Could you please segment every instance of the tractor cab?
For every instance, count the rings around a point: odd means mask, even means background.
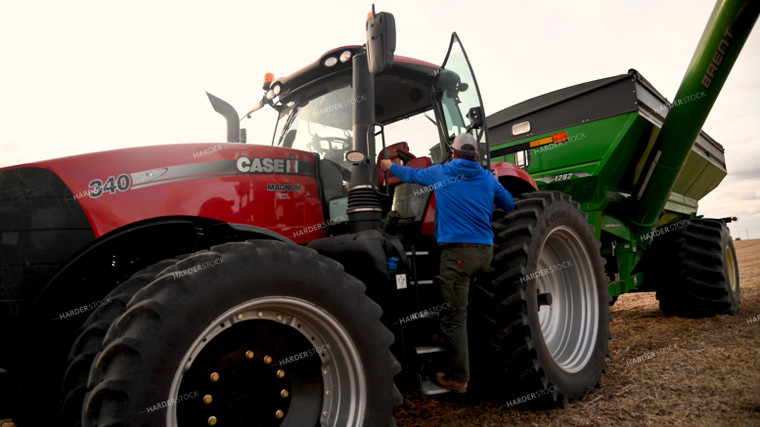
[[[483,124],[482,106],[474,77],[458,37],[454,34],[443,68],[430,63],[395,55],[392,65],[386,71],[373,75],[374,92],[355,88],[351,58],[364,52],[362,47],[350,46],[329,51],[313,64],[290,76],[271,82],[269,90],[273,96],[267,101],[279,114],[272,145],[312,152],[319,160],[318,174],[322,184],[326,218],[332,224],[347,221],[348,198],[352,183],[352,169],[354,165],[346,156],[357,148],[367,152],[364,162],[372,166],[371,179],[367,183],[380,193],[385,194],[384,211],[395,210],[403,217],[421,221],[431,193],[417,185],[401,183],[398,178],[378,171],[377,164],[384,158],[412,167],[424,167],[448,161],[451,157],[450,143],[461,132],[472,132],[480,143],[480,158],[484,167],[488,166],[487,136]],[[368,133],[372,143],[355,146],[354,110],[374,110],[374,116]]]

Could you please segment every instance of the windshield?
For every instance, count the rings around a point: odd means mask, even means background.
[[[362,98],[354,99],[351,83],[351,72],[316,82],[283,101],[284,105],[279,107],[280,114],[275,132],[275,145],[316,153],[320,159],[319,175],[322,182],[325,200],[328,205],[330,223],[338,223],[347,221],[347,198],[352,164],[345,159],[345,154],[352,148],[353,104],[365,100]]]
[[[275,136],[275,145],[318,153],[321,159],[331,160],[339,164],[344,161],[346,152],[350,149],[352,142],[352,103],[363,101],[353,99],[350,74],[345,73],[335,78],[302,91],[294,98],[288,99],[281,109]]]

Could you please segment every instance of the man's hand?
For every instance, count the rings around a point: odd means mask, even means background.
[[[380,169],[385,172],[385,171],[389,171],[392,164],[392,162],[391,161],[387,159],[384,159],[380,161]]]

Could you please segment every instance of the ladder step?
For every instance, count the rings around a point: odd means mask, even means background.
[[[416,349],[416,354],[420,355],[422,354],[426,354],[444,352],[446,351],[446,349],[442,347],[436,346],[418,346],[414,349]]]
[[[448,393],[452,391],[440,386],[431,380],[427,379],[420,381],[420,386],[421,392],[425,395],[434,395]]]

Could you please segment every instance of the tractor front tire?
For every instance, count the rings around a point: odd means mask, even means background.
[[[380,322],[381,308],[364,294],[364,284],[344,272],[341,265],[307,248],[282,242],[257,240],[219,245],[181,259],[135,294],[122,314],[107,331],[103,349],[94,359],[82,413],[84,426],[119,425],[319,425],[393,425],[392,410],[402,399],[392,380],[401,368],[388,349],[394,337]]]
[[[601,384],[601,375],[606,369],[610,323],[608,284],[593,227],[587,223],[587,216],[569,195],[551,191],[542,191],[523,195],[517,199],[515,210],[509,213],[494,212],[494,257],[489,275],[477,278],[473,284],[470,313],[470,333],[475,346],[474,353],[486,356],[481,364],[491,371],[486,373],[491,382],[484,384],[490,396],[506,396],[509,407],[511,397],[532,396],[537,406],[564,406],[571,400],[579,399]]]
[[[125,312],[128,304],[136,292],[155,280],[164,270],[176,264],[179,259],[165,259],[135,274],[126,281],[115,288],[104,298],[105,303],[94,311],[80,328],[70,351],[62,385],[63,397],[62,411],[64,426],[81,426],[81,415],[84,398],[87,392],[87,381],[95,356],[103,350],[103,341],[109,328],[115,320]]]

